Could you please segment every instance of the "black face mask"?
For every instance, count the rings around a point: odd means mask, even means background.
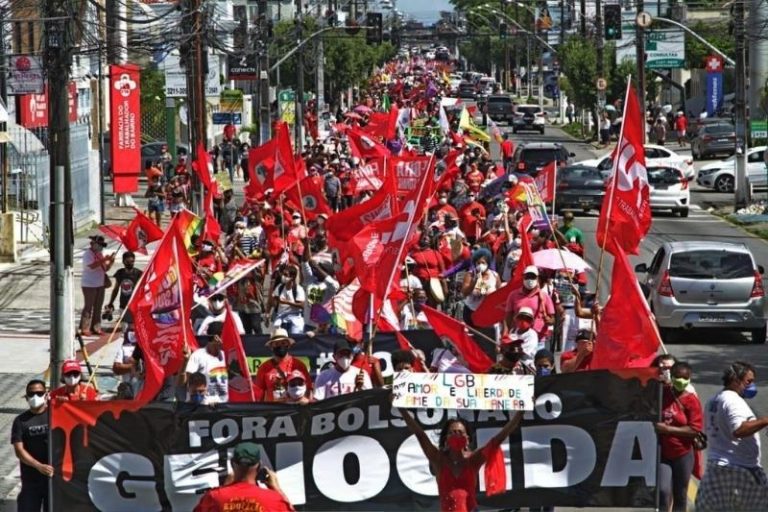
[[[521,355],[519,352],[515,351],[511,351],[507,350],[509,351],[504,351],[503,354],[504,358],[511,362],[516,362],[520,360]]]
[[[282,346],[277,346],[272,348],[272,352],[276,357],[281,358],[285,357],[288,353],[289,350],[288,347]]]

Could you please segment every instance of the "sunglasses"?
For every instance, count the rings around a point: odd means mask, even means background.
[[[37,396],[41,397],[45,395],[47,393],[44,391],[32,391],[34,392],[29,392],[25,395],[28,397]]]

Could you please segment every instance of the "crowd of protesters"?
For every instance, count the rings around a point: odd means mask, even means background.
[[[228,402],[228,361],[222,348],[225,314],[233,310],[240,334],[269,335],[265,345],[273,354],[252,377],[255,401],[303,404],[386,385],[378,359],[368,354],[362,338],[335,325],[324,306],[357,278],[352,260],[342,261],[326,224],[330,217],[370,199],[373,191],[356,186],[366,161],[352,153],[344,127],[366,127],[369,112],[386,110],[391,102],[400,108],[399,137],[378,141],[396,153],[433,154],[439,165],[447,166],[450,154],[458,171],[442,183],[420,224],[417,243],[410,247],[399,268],[398,284],[403,293],[390,301],[396,329],[431,329],[424,309],[435,308],[462,320],[474,336],[493,340],[497,351],[487,373],[543,376],[589,370],[602,310],[588,290],[585,269],[519,263],[527,245],[533,253],[558,248],[584,258],[584,236],[569,212],[550,223],[527,223],[526,187],[532,180],[514,174],[490,156],[487,143],[462,128],[458,111],[446,112],[440,99],[453,95],[441,69],[428,62],[402,61],[383,69],[360,94],[361,109],[337,114],[337,129],[325,140],[314,140],[301,155],[308,176],[317,179],[330,212],[308,217],[302,208],[292,208],[269,190],[250,195],[239,205],[231,188],[214,199],[221,236],[197,236],[193,253],[196,287],[203,291],[236,260],[264,262],[224,292],[210,294],[193,312],[194,332],[207,338],[206,346],[185,354],[183,370],[166,382],[156,399],[211,404]],[[666,509],[686,510],[688,482],[694,472],[704,475],[697,505],[702,510],[732,510],[733,487],[745,490],[739,499],[765,503],[768,485],[759,463],[758,431],[768,425],[767,418],[757,419],[743,398],[753,396],[755,369],[745,363],[735,363],[725,372],[724,391],[712,399],[705,413],[691,382],[695,368],[664,355],[654,363],[664,384],[663,417],[657,425],[664,469],[660,473],[661,498]],[[445,425],[438,448],[433,445],[407,411],[403,416],[437,472],[444,506],[459,510],[473,510],[478,467],[485,461],[484,450],[471,448],[471,426],[455,421]],[[31,380],[25,394],[31,408],[14,422],[12,442],[21,461],[24,484],[19,500],[38,510],[46,477],[52,473],[42,441],[40,416],[46,412],[45,383]],[[185,156],[173,170],[169,159],[163,168],[147,163],[147,212],[160,225],[167,208],[174,215],[190,204],[190,177]],[[89,289],[80,329],[99,334],[105,282],[115,257],[102,255],[105,239],[95,236],[84,262],[83,287]],[[471,372],[469,366],[451,339],[443,338],[444,346],[427,355],[418,350],[399,350],[391,355],[395,372]],[[136,397],[143,381],[143,364],[130,314],[123,316],[121,341],[112,369],[120,379],[119,398]],[[297,335],[339,333],[330,363],[316,370],[291,354]],[[224,149],[211,154],[214,170],[229,173],[232,182],[241,167],[244,178],[257,179],[246,148],[237,147],[231,129]],[[62,386],[47,395],[50,400],[94,400],[98,393],[84,380],[78,361],[64,362]],[[119,310],[124,309],[142,272],[134,267],[134,254],[125,253],[107,309],[110,313],[120,292]],[[259,479],[259,448],[245,443],[234,451],[235,482],[253,484]],[[517,278],[521,278],[506,298],[503,316],[491,326],[477,324],[475,315],[489,296]],[[280,509],[290,509],[273,473],[262,476]],[[198,509],[211,511],[222,493],[207,494]],[[426,134],[408,138],[402,123],[427,128]],[[507,162],[514,151],[514,143],[506,137],[502,143]],[[710,446],[705,473],[701,453],[707,432]],[[517,415],[502,431],[506,436],[520,421]]]

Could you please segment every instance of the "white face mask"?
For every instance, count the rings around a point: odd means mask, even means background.
[[[488,265],[484,263],[481,263],[476,265],[476,268],[479,273],[483,273],[488,269]]]
[[[293,225],[297,226],[301,224],[301,219],[293,219]]]
[[[38,409],[44,405],[46,401],[45,395],[41,396],[34,395],[30,397],[27,397],[27,401],[30,409]]]
[[[347,356],[343,356],[345,357],[340,357],[336,359],[336,361],[339,367],[344,371],[346,371],[351,365],[351,357]]]
[[[530,290],[536,287],[538,283],[538,279],[525,279],[523,282],[525,288]]]
[[[64,381],[67,386],[73,386],[77,385],[80,381],[81,380],[81,376],[79,375],[77,376],[66,376],[64,377]]]
[[[296,400],[301,398],[305,396],[306,390],[306,385],[300,386],[289,386],[287,389],[288,396],[292,399]]]
[[[209,245],[204,245],[201,247],[201,251],[204,252],[211,252],[213,251],[213,247]]]
[[[439,200],[439,204],[443,205],[447,204],[448,200],[446,197],[440,197]]]
[[[214,300],[216,301],[212,301],[211,304],[212,308],[218,310],[223,309],[225,302],[222,300]]]
[[[283,284],[287,284],[291,282],[293,280],[288,276],[282,276],[281,280]]]

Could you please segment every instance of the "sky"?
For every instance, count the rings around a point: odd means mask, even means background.
[[[453,9],[449,0],[397,0],[395,3],[398,8],[408,15],[424,23],[431,23],[437,20],[439,16],[439,11],[452,11]]]

